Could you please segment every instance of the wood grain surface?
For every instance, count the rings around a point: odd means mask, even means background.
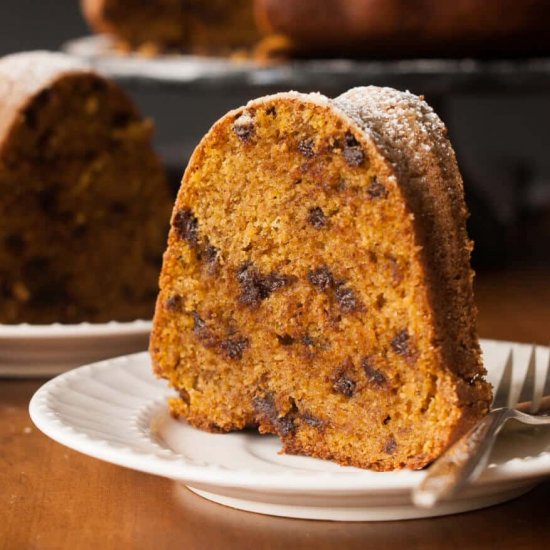
[[[380,550],[396,548],[466,550],[472,549],[527,550],[550,548],[550,482],[543,483],[526,495],[511,502],[479,511],[433,519],[378,523],[335,523],[277,518],[233,510],[204,500],[174,482],[101,462],[72,451],[48,439],[33,426],[27,412],[28,400],[44,380],[2,379],[0,383],[0,549],[163,549],[309,549],[322,550],[330,548]],[[486,273],[477,278],[480,335],[486,337],[547,343],[550,339],[550,270],[517,271]]]

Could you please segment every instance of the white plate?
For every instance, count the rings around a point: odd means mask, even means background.
[[[41,376],[50,376],[58,374],[75,367],[99,360],[131,353],[147,349],[151,325],[151,321],[138,320],[130,322],[122,322],[66,324],[34,325],[27,324],[7,325],[0,325],[0,376],[20,377]]]
[[[277,438],[251,432],[212,434],[195,430],[182,421],[174,420],[167,411],[166,400],[172,392],[167,389],[165,381],[154,379],[146,352],[96,363],[68,372],[45,384],[33,397],[30,404],[31,418],[40,430],[55,440],[82,453],[119,465],[182,482],[199,495],[224,505],[260,513],[291,517],[350,521],[406,519],[448,514],[485,507],[523,494],[550,472],[550,431],[541,429],[509,430],[499,438],[487,470],[478,482],[460,497],[443,503],[433,510],[418,509],[411,504],[410,491],[424,477],[422,471],[402,471],[381,473],[340,466],[330,462],[304,457],[277,454],[280,446]],[[493,382],[497,381],[510,346],[514,345],[518,367],[514,377],[519,377],[528,357],[528,348],[523,345],[492,341],[483,341],[486,364]],[[538,348],[542,360],[548,356],[549,348]]]

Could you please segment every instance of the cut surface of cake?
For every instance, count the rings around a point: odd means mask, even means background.
[[[87,66],[64,55],[45,52],[29,52],[7,56],[0,60],[0,246],[0,323],[102,322],[111,320],[128,321],[152,316],[157,289],[157,282],[172,203],[162,166],[152,147],[152,123],[141,116],[131,101],[118,85],[95,73]]]
[[[167,379],[180,396],[171,400],[171,410],[197,428],[223,432],[257,426],[260,432],[278,434],[286,452],[334,460],[341,464],[381,470],[424,467],[487,412],[492,395],[480,359],[469,257],[472,247],[465,230],[466,213],[461,176],[442,121],[420,97],[387,88],[355,88],[333,100],[318,94],[283,93],[255,100],[219,119],[197,147],[185,173],[174,209],[162,271],[150,347],[155,373]]]

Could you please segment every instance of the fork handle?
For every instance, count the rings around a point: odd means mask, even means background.
[[[456,442],[430,466],[423,480],[413,491],[412,497],[415,505],[426,508],[431,508],[442,499],[456,494],[469,482],[476,478],[485,466],[497,435],[506,421],[513,416],[513,412],[506,408],[499,408],[492,411]]]

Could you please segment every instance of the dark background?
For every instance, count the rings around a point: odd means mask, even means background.
[[[428,97],[448,126],[465,181],[467,199],[471,211],[470,232],[476,243],[474,262],[476,267],[501,267],[505,265],[531,265],[550,264],[550,88],[525,92],[494,89],[489,93],[459,93],[452,90],[437,98]],[[156,144],[169,170],[173,184],[177,186],[189,155],[199,138],[220,115],[252,98],[273,91],[258,87],[226,89],[222,86],[199,91],[182,87],[170,87],[126,82],[122,83],[138,103],[145,115],[155,118],[157,129]],[[90,34],[81,15],[78,0],[0,0],[0,55],[26,50],[41,49],[57,50],[68,40]],[[332,86],[323,91],[331,94],[343,92]],[[422,89],[410,89],[416,93],[424,93]],[[358,81],[356,85],[364,85],[370,82]]]

